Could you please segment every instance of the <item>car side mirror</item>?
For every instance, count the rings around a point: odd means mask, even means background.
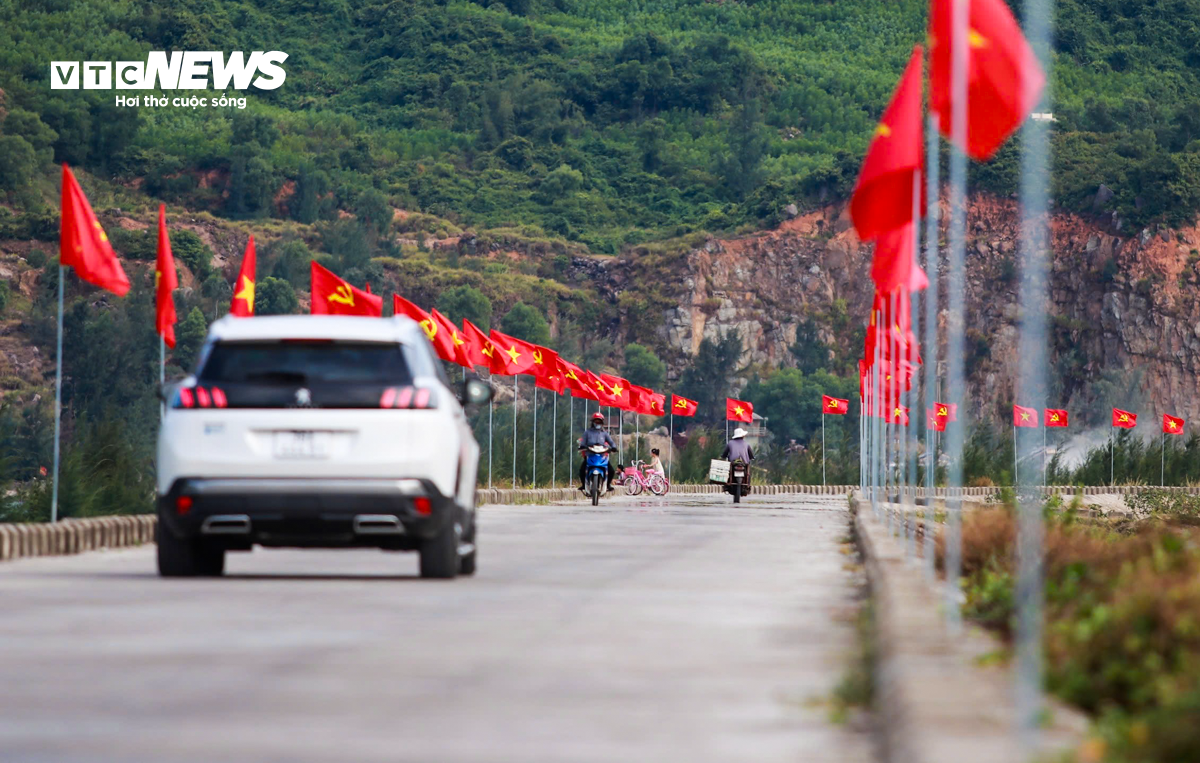
[[[488,402],[493,399],[494,392],[492,387],[489,383],[477,378],[468,378],[462,382],[459,394],[459,401],[465,405],[480,405]]]

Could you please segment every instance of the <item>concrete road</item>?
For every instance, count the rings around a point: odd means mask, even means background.
[[[155,577],[153,547],[11,562],[0,566],[0,761],[204,761],[621,761],[770,761],[855,763],[872,759],[867,734],[831,724],[820,705],[841,677],[853,635],[847,619],[859,591],[838,544],[848,530],[845,499],[763,497],[734,508],[728,499],[701,498],[639,504],[614,501],[605,506],[483,507],[478,577],[450,582],[418,580],[415,555],[365,551],[262,550],[230,556],[225,579],[165,580]]]

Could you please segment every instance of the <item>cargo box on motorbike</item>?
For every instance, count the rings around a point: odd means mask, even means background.
[[[708,477],[710,482],[724,484],[728,481],[730,470],[730,462],[719,459],[713,459],[710,463],[710,469]]]

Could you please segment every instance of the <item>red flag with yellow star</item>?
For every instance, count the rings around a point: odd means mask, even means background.
[[[614,406],[618,405],[619,401],[614,396],[612,390],[604,380],[590,371],[585,371],[585,381],[591,392],[594,393],[596,400],[603,405]]]
[[[130,290],[130,283],[105,233],[80,186],[65,162],[62,177],[60,232],[60,266],[72,267],[79,278],[123,297]]]
[[[924,164],[922,120],[922,73],[923,49],[916,46],[889,104],[882,116],[866,154],[850,204],[850,215],[859,237],[864,240],[871,240],[913,221],[914,192],[914,176],[920,173]]]
[[[248,241],[238,275],[234,287],[230,310],[231,315],[242,317],[250,317],[254,316],[256,272],[256,250],[253,236],[251,235]]]
[[[619,407],[624,410],[633,410],[632,405],[631,385],[627,380],[603,373],[598,376],[608,385],[614,402],[609,404]]]
[[[178,287],[177,275],[165,220],[165,204],[160,204],[158,228],[158,242],[155,273],[156,305],[156,331],[162,338],[167,347],[174,348],[176,343],[174,327],[177,320],[177,316],[172,292]]]
[[[753,406],[749,402],[738,400],[731,398],[727,398],[727,419],[744,423],[752,423],[753,419]]]
[[[1038,425],[1038,418],[1036,409],[1021,406],[1013,404],[1013,423],[1014,427],[1023,428],[1036,428]]]
[[[535,345],[525,342],[492,329],[490,336],[492,343],[497,347],[497,353],[500,358],[502,370],[495,372],[505,375],[530,374],[535,365],[534,354]]]
[[[1167,434],[1172,434],[1179,435],[1183,434],[1185,419],[1163,414],[1163,427],[1162,431]]]
[[[989,160],[1005,141],[1024,121],[1040,99],[1045,83],[1045,74],[1005,0],[959,0],[967,11],[967,154],[979,161]],[[939,132],[951,139],[951,120],[952,0],[932,0],[928,35],[931,47],[930,78],[930,110],[939,114]]]
[[[311,301],[310,314],[315,315],[353,315],[373,317],[382,317],[382,298],[368,293],[353,286],[319,264],[314,259],[311,263]]]

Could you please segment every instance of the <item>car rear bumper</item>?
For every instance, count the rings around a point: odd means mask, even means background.
[[[168,493],[158,498],[158,515],[166,530],[181,538],[202,538],[231,549],[248,548],[255,543],[266,546],[333,547],[371,546],[392,549],[415,549],[421,540],[435,535],[451,521],[466,522],[453,497],[444,496],[429,479],[210,479],[180,478],[173,483]],[[427,500],[428,511],[420,511]]]

